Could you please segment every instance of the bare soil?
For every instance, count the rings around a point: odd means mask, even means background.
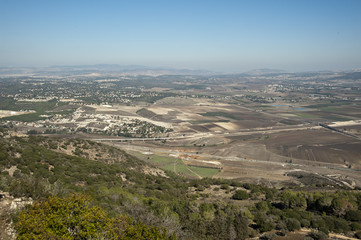
[[[315,162],[331,163],[344,164],[348,163],[354,168],[361,168],[361,142],[353,138],[337,133],[326,130],[307,130],[303,131],[297,131],[297,135],[293,132],[287,132],[272,134],[268,140],[263,141],[268,150],[277,154],[291,158],[307,160]]]

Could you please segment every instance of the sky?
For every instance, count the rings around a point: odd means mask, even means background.
[[[103,64],[142,65],[153,67],[164,67],[198,69],[227,72],[240,72],[253,69],[268,68],[295,71],[336,70],[346,70],[361,67],[361,0],[219,0],[215,1],[209,0],[143,0],[104,0],[100,1],[84,0],[0,0],[0,67]]]

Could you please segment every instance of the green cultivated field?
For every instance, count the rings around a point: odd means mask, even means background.
[[[145,160],[147,162],[153,164],[158,167],[165,170],[171,171],[177,173],[181,175],[185,175],[191,177],[211,177],[219,173],[219,169],[208,168],[204,167],[192,166],[187,166],[187,165],[183,163],[183,161],[177,158],[157,155],[146,156],[148,155],[132,152],[131,154],[135,155],[140,158]]]
[[[194,172],[195,172],[202,177],[211,177],[219,173],[221,171],[218,169],[210,168],[194,166],[188,166],[188,168],[192,170]]]
[[[35,111],[34,113],[24,114],[15,116],[11,116],[3,118],[5,120],[21,121],[26,122],[30,122],[44,119],[46,118],[39,115],[47,115],[59,113],[66,114],[72,112],[69,110],[58,112],[49,112],[58,107],[63,106],[69,103],[65,103],[59,102],[55,99],[43,102],[27,102],[17,101],[11,98],[0,98],[0,110],[11,110],[15,111],[26,110],[31,110]]]

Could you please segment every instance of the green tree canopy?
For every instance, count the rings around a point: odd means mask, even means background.
[[[136,223],[131,218],[124,216],[120,216],[116,218],[109,218],[106,214],[100,207],[92,205],[90,198],[84,195],[73,194],[63,198],[53,196],[44,201],[39,201],[30,206],[19,214],[16,221],[15,228],[17,232],[17,239],[120,239],[167,239],[166,232],[155,227],[150,227],[142,223]]]
[[[248,195],[247,191],[241,190],[237,190],[233,196],[232,195],[232,199],[239,200],[244,200],[249,198],[249,193]]]

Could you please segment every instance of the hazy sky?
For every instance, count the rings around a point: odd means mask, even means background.
[[[59,0],[0,0],[0,66],[39,66],[85,64],[110,64],[159,66],[239,72],[259,68],[272,68],[296,71],[307,70],[341,70],[361,67],[361,0],[263,0],[239,0],[235,1],[227,0],[214,1],[210,0],[167,0],[163,1],[149,0],[140,1],[134,0],[123,1]]]

